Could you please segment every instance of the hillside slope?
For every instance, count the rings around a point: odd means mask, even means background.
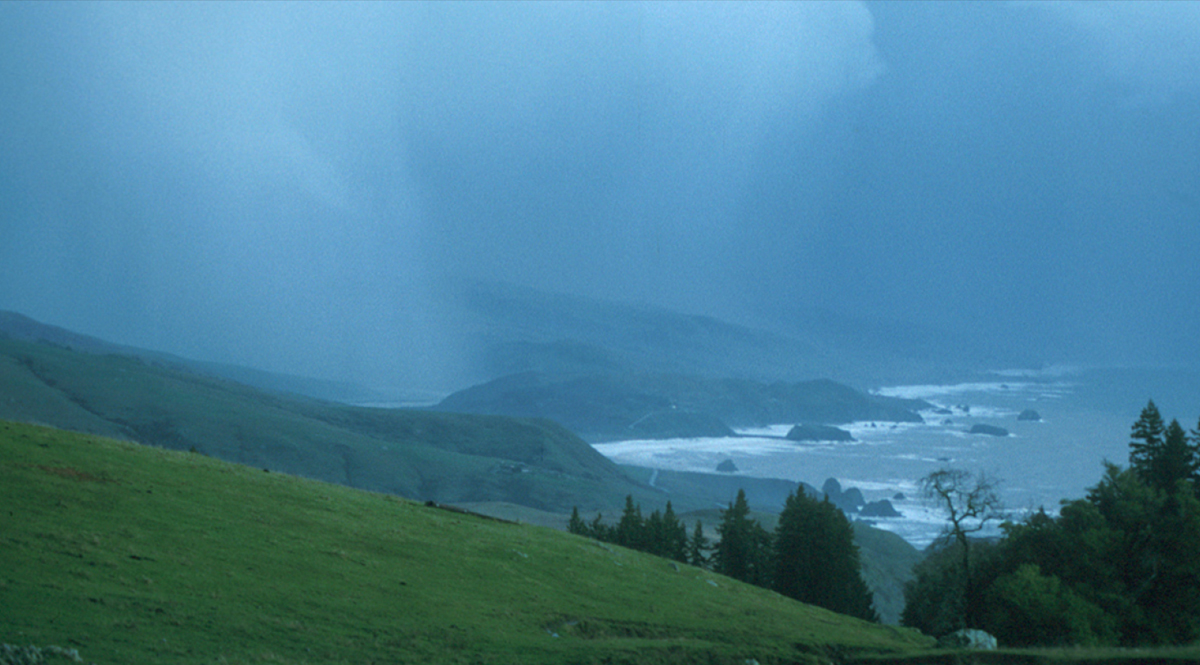
[[[198,454],[166,450],[34,426],[0,422],[0,505],[4,505],[0,544],[0,642],[71,647],[96,663],[577,663],[600,662],[641,663],[814,663],[852,655],[903,654],[928,645],[926,637],[847,618],[694,568],[555,531],[446,511],[391,497],[227,463]]]
[[[837,424],[869,420],[900,422],[921,422],[917,410],[929,406],[922,402],[868,394],[830,380],[766,383],[745,379],[723,379],[673,374],[546,374],[527,372],[499,378],[449,395],[436,408],[447,411],[553,419],[591,442],[638,438],[677,438],[733,435],[730,428],[804,422]]]
[[[385,392],[348,383],[272,372],[222,363],[199,361],[157,351],[117,344],[38,321],[16,312],[0,310],[0,337],[29,342],[43,342],[59,347],[92,354],[114,354],[136,357],[148,362],[209,376],[222,378],[270,392],[295,394],[335,401],[358,403],[392,401],[403,398],[431,400],[427,396],[406,394],[393,391]]]
[[[470,501],[508,501],[546,510],[569,511],[572,506],[607,508],[621,506],[626,493],[655,504],[659,494],[627,478],[617,467],[571,433],[550,421],[401,410],[358,408],[258,391],[249,387],[128,356],[83,353],[47,344],[0,338],[0,418],[43,424],[181,450],[192,449],[231,461],[418,499],[445,502]]]

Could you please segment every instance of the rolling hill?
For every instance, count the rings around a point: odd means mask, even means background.
[[[0,499],[5,527],[0,533],[0,642],[76,649],[87,661],[153,663],[691,663],[813,663],[876,654],[902,655],[929,646],[929,640],[915,633],[840,616],[701,570],[548,529],[443,510],[400,499],[233,464],[204,456],[29,425],[0,422]]]
[[[647,470],[617,467],[571,433],[549,420],[358,407],[263,391],[212,376],[196,373],[176,363],[86,338],[83,352],[63,345],[80,343],[75,334],[55,329],[52,343],[0,338],[0,418],[119,438],[164,448],[196,452],[251,466],[424,501],[477,506],[485,513],[493,506],[515,505],[545,516],[545,523],[563,524],[572,507],[616,517],[627,494],[651,511],[671,500],[677,511],[713,510],[730,502],[741,487],[762,510],[778,510],[784,496],[796,486],[788,481],[695,474],[675,483],[676,474],[664,472],[652,488]],[[881,603],[898,594],[903,575],[871,579]],[[872,565],[884,570],[896,551],[879,551],[864,556],[880,560]]]
[[[0,418],[39,423],[179,450],[193,450],[239,463],[416,499],[442,502],[508,501],[560,513],[573,507],[602,508],[621,505],[627,493],[649,503],[659,499],[654,490],[634,482],[583,441],[552,421],[355,407],[267,392],[130,355],[85,353],[44,343],[0,338]]]
[[[637,438],[677,438],[734,435],[731,428],[802,422],[839,424],[857,421],[922,422],[916,410],[930,406],[924,402],[871,395],[826,379],[788,383],[780,381],[768,383],[747,379],[721,379],[696,376],[618,373],[598,374],[546,374],[527,372],[499,378],[449,395],[435,407],[445,411],[553,419],[592,442]]]

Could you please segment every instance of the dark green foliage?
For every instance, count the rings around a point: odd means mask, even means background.
[[[905,605],[901,617],[902,625],[917,628],[926,634],[941,636],[962,628],[963,617],[969,614],[984,615],[978,594],[973,606],[967,600],[964,593],[962,566],[963,552],[960,544],[954,540],[933,549],[925,559],[914,568],[914,579],[905,586]],[[996,545],[987,541],[972,541],[970,562],[973,580],[985,589],[995,577],[996,565]]]
[[[672,504],[668,501],[663,512],[661,520],[655,520],[658,511],[652,513],[650,523],[651,541],[655,546],[651,552],[663,557],[682,562],[688,562],[687,545],[688,541],[686,528],[675,513]]]
[[[621,518],[616,527],[616,544],[633,549],[643,550],[647,549],[648,541],[646,536],[647,530],[639,505],[634,503],[631,495],[627,495],[625,507]]]
[[[687,544],[686,554],[688,563],[695,566],[702,567],[708,567],[708,562],[705,552],[709,549],[710,545],[709,539],[704,535],[703,528],[701,521],[697,519],[693,533]]]
[[[1040,511],[1021,524],[1005,524],[1005,536],[988,556],[973,558],[970,573],[978,595],[969,599],[953,591],[953,553],[939,552],[917,567],[917,580],[906,589],[905,624],[936,634],[954,627],[948,617],[958,611],[980,618],[981,627],[1010,645],[1112,645],[1135,646],[1194,643],[1200,636],[1200,503],[1195,491],[1196,449],[1176,420],[1167,426],[1151,401],[1133,427],[1129,470],[1107,462],[1102,478],[1083,498],[1064,503],[1057,518]]]
[[[781,516],[776,538],[751,516],[744,491],[722,513],[717,529],[721,539],[711,549],[711,560],[706,554],[711,546],[698,519],[690,538],[669,501],[663,511],[656,510],[644,518],[640,506],[628,496],[622,517],[615,526],[604,525],[600,515],[589,525],[574,510],[568,528],[573,533],[636,549],[670,559],[712,569],[727,576],[777,591],[803,602],[867,620],[879,621],[872,605],[872,595],[862,578],[862,568],[853,528],[839,509],[827,500],[818,501],[800,491],[791,495]]]
[[[1099,607],[1083,598],[1054,576],[1044,575],[1036,564],[1022,564],[1016,571],[997,578],[990,586],[985,595],[987,630],[1008,646],[1092,646],[1112,641],[1112,622]]]
[[[1200,456],[1195,439],[1190,441],[1182,426],[1175,420],[1165,427],[1162,417],[1154,403],[1150,401],[1132,428],[1130,447],[1130,465],[1149,486],[1169,493],[1179,481],[1194,481],[1200,468]]]
[[[854,544],[854,531],[843,513],[826,498],[819,501],[799,491],[788,498],[776,528],[774,543],[774,589],[784,595],[837,612],[877,622],[879,618],[872,607],[871,595],[862,578],[858,547]]]
[[[668,500],[664,513],[656,510],[647,518],[643,518],[640,505],[633,502],[632,495],[627,495],[624,513],[616,526],[604,525],[601,513],[588,525],[578,516],[578,507],[574,508],[568,526],[568,532],[608,542],[681,562],[688,562],[686,528],[679,520]]]
[[[1036,564],[1043,573],[1056,577],[1082,598],[1100,608],[1115,627],[1112,631],[1096,630],[1098,639],[1130,645],[1184,643],[1200,637],[1200,600],[1195,592],[1200,582],[1200,557],[1195,548],[1200,539],[1200,502],[1182,486],[1171,492],[1162,492],[1145,482],[1139,473],[1109,464],[1100,483],[1089,491],[1087,498],[1065,504],[1057,521],[1044,518],[1010,529],[1006,545],[1010,551],[1011,567],[1023,562]]]
[[[739,490],[735,500],[721,513],[721,523],[716,527],[720,538],[713,555],[713,570],[727,576],[761,586],[771,586],[771,535],[755,520],[749,518],[749,508],[744,492]]]
[[[1161,447],[1165,432],[1165,426],[1161,415],[1152,399],[1142,411],[1139,418],[1132,427],[1129,458],[1131,466],[1140,473],[1146,474],[1150,466],[1150,462]]]
[[[581,517],[577,506],[575,506],[569,519],[568,526],[568,532],[573,534],[582,535],[586,533],[587,526]]]
[[[1189,441],[1183,428],[1178,421],[1173,419],[1166,429],[1161,455],[1153,461],[1150,484],[1165,491],[1171,490],[1175,484],[1181,481],[1193,482],[1200,467],[1200,460],[1195,445]]]

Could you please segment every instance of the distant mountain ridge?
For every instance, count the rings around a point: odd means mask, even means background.
[[[486,380],[527,371],[551,374],[607,372],[674,373],[710,376],[792,380],[817,373],[817,360],[828,354],[821,345],[721,321],[712,317],[679,313],[668,309],[536,290],[507,284],[487,282],[461,285],[456,299],[461,310],[454,323],[472,339],[477,349],[475,361]]]
[[[793,382],[828,377],[865,389],[890,382],[936,382],[978,370],[971,358],[991,362],[983,352],[965,352],[966,343],[951,334],[876,321],[862,321],[816,309],[779,313],[791,323],[754,328],[706,316],[676,312],[667,308],[565,294],[494,282],[472,282],[453,286],[453,313],[448,322],[469,341],[478,383],[528,371],[546,374],[643,373]]]

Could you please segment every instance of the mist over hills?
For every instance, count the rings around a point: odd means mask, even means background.
[[[477,383],[526,371],[548,374],[618,373],[671,374],[791,382],[825,377],[865,388],[891,382],[943,379],[1006,364],[1037,363],[1036,353],[1006,345],[979,342],[949,330],[835,314],[831,311],[797,307],[781,311],[778,320],[764,319],[762,328],[736,324],[709,316],[681,313],[663,307],[544,291],[500,282],[457,281],[451,292],[447,321],[469,345]]]
[[[363,384],[265,370],[251,366],[196,359],[111,342],[38,321],[15,312],[0,312],[0,332],[16,339],[40,340],[92,353],[124,353],[277,392],[288,392],[348,403],[435,403],[448,394],[512,374],[535,372],[551,376],[591,374],[674,375],[770,382],[833,379],[862,389],[897,382],[922,382],[962,376],[1006,362],[1020,364],[1021,353],[1000,347],[981,348],[948,332],[851,318],[813,309],[787,319],[805,322],[788,333],[772,327],[750,327],[703,315],[687,314],[658,306],[559,293],[492,281],[454,280],[447,286],[441,304],[430,309],[429,324],[450,331],[457,347],[454,379],[435,391],[424,381],[400,374]]]
[[[0,3],[2,82],[0,176],[0,307],[125,344],[210,361],[345,382],[447,392],[521,369],[475,345],[475,333],[453,325],[450,281],[477,280],[664,308],[790,336],[805,368],[784,381],[824,377],[855,383],[874,379],[856,371],[895,358],[997,364],[1198,364],[1197,210],[1200,13],[1194,3],[636,3],[156,4],[116,3]],[[540,362],[596,362],[577,334],[533,341],[496,338]],[[750,348],[727,356],[740,373],[771,371]],[[1171,325],[1145,325],[1145,312],[1172,312]],[[692,320],[717,340],[730,333]],[[693,359],[662,356],[676,370]]]

